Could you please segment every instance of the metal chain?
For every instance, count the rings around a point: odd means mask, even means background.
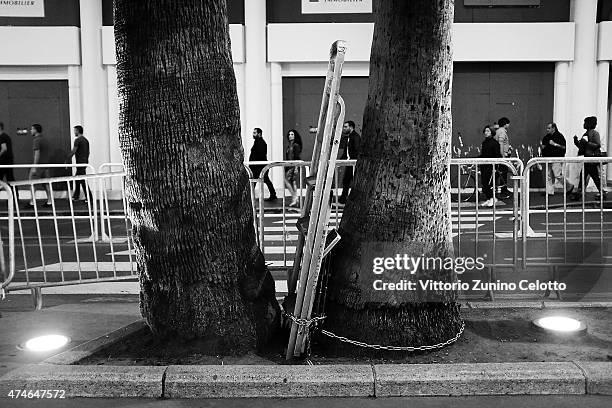
[[[459,332],[452,338],[444,342],[433,345],[421,346],[391,346],[373,345],[339,336],[326,330],[321,330],[321,333],[331,338],[333,338],[343,342],[355,345],[361,347],[369,348],[377,350],[398,351],[422,351],[436,349],[449,345],[457,341],[464,331],[465,325],[463,321]]]
[[[294,322],[296,324],[301,327],[309,328],[312,324],[316,324],[318,321],[322,321],[327,317],[325,316],[320,316],[314,317],[311,319],[307,319],[297,318],[291,314],[283,310],[283,314],[288,318]]]

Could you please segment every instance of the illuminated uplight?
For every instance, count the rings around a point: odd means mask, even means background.
[[[532,322],[537,326],[545,330],[560,333],[574,333],[582,331],[586,329],[585,324],[578,320],[572,318],[561,316],[550,316],[546,317],[537,319]]]
[[[39,352],[50,351],[58,349],[64,346],[70,342],[70,338],[62,335],[46,335],[30,339],[21,346],[19,347],[26,350]]]

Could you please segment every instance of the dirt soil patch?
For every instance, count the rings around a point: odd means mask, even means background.
[[[456,343],[436,351],[413,353],[396,357],[374,358],[350,358],[325,355],[323,350],[314,343],[309,361],[315,364],[339,364],[420,363],[424,364],[443,363],[529,362],[581,361],[612,361],[612,309],[606,308],[542,310],[519,308],[515,309],[462,309],[466,325],[464,333]],[[286,364],[282,350],[273,350],[262,353],[243,356],[210,356],[196,344],[166,344],[158,342],[147,329],[129,336],[83,360],[78,364],[97,365],[165,365],[276,364]],[[548,334],[533,326],[531,322],[535,318],[555,315],[569,316],[587,323],[587,333],[574,336],[560,336]]]

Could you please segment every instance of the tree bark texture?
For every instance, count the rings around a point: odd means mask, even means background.
[[[357,163],[354,182],[340,226],[341,241],[333,255],[325,328],[342,336],[374,344],[413,346],[435,344],[453,337],[462,325],[454,291],[381,292],[373,290],[372,283],[375,278],[393,282],[403,278],[415,281],[424,276],[373,275],[372,260],[366,255],[368,245],[380,248],[388,256],[397,253],[442,257],[453,257],[450,209],[450,186],[449,173],[451,130],[451,99],[452,65],[451,31],[454,4],[452,0],[386,0],[374,2],[375,26],[370,63],[369,93],[363,120],[363,135]],[[438,271],[430,278],[450,282],[457,280],[454,273]]]
[[[273,281],[255,240],[247,174],[243,165],[238,102],[231,53],[225,0],[115,0],[115,29],[120,110],[120,141],[126,173],[126,190],[141,286],[140,301],[141,312],[154,332],[163,338],[208,339],[215,352],[251,349],[268,341],[277,327],[280,317]]]

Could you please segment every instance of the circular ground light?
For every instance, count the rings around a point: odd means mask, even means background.
[[[63,347],[71,341],[71,338],[61,335],[54,334],[52,335],[46,335],[33,338],[18,346],[19,349],[24,350],[38,352],[42,352],[51,351],[59,349]]]
[[[537,327],[549,333],[564,334],[566,335],[584,333],[586,330],[586,324],[576,319],[563,316],[549,316],[533,320],[533,324]]]

